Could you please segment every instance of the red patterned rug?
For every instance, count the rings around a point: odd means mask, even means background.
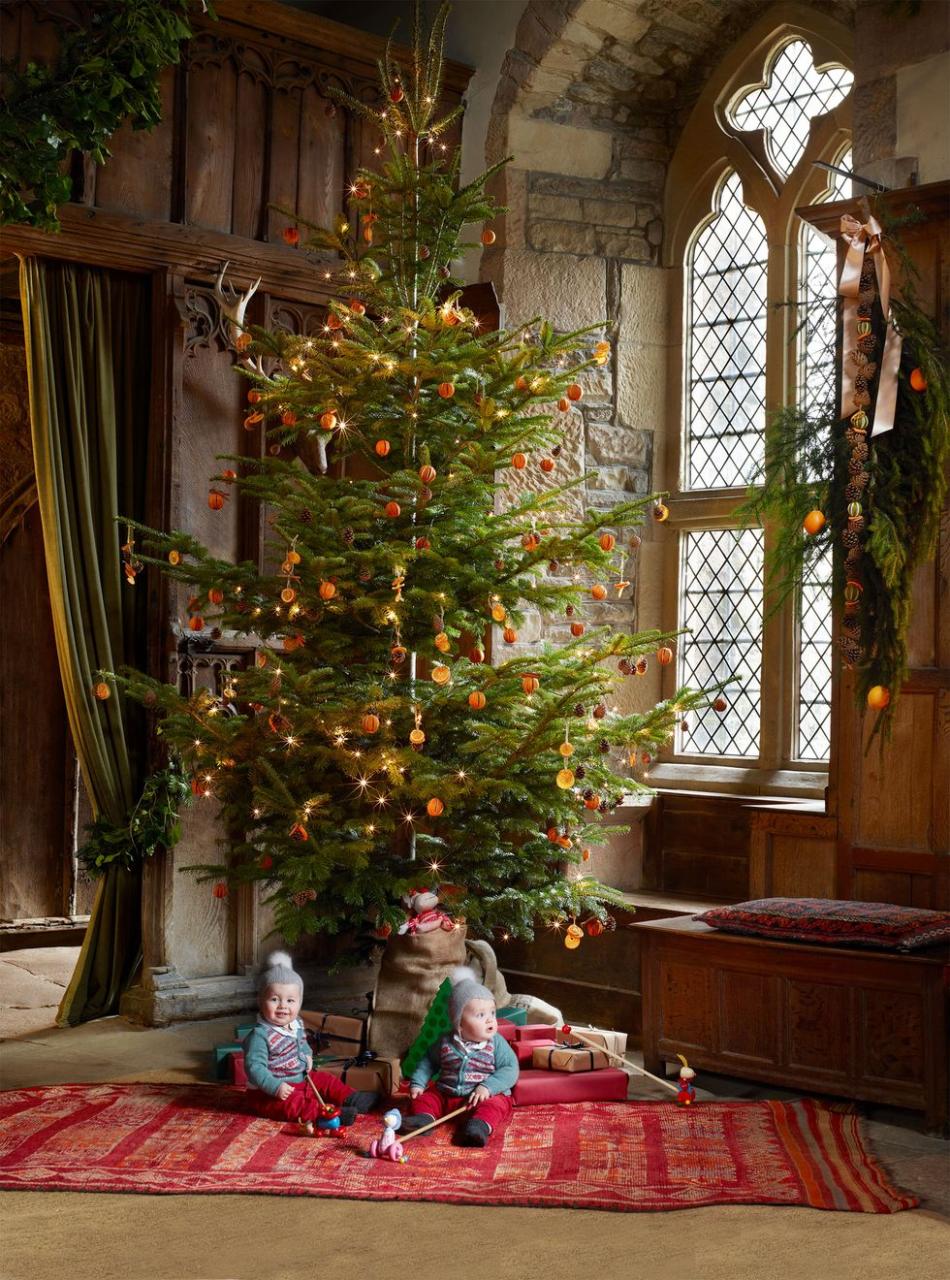
[[[307,1139],[293,1127],[251,1115],[246,1093],[215,1085],[101,1084],[31,1088],[0,1093],[0,1189],[159,1193],[248,1193],[631,1211],[664,1210],[727,1204],[801,1205],[830,1210],[884,1213],[915,1207],[917,1199],[894,1188],[863,1144],[857,1117],[811,1102],[716,1102],[683,1111],[668,1103],[595,1103],[517,1108],[508,1127],[483,1152],[454,1147],[446,1126],[412,1143],[407,1165],[367,1159],[361,1153],[381,1128],[378,1117],[361,1118],[341,1139]]]

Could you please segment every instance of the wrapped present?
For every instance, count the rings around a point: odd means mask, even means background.
[[[234,1040],[243,1042],[254,1028],[257,1023],[240,1024],[234,1028]]]
[[[497,1017],[499,1021],[503,1019],[512,1024],[523,1026],[527,1024],[527,1010],[523,1008],[512,1006],[505,1006],[507,1007],[497,1009]]]
[[[581,1072],[574,1074],[533,1069],[522,1071],[512,1092],[516,1105],[569,1103],[595,1101],[626,1101],[629,1083],[629,1076],[619,1068],[608,1068],[602,1070]]]
[[[318,1011],[301,1011],[299,1016],[307,1031],[307,1038],[315,1054],[336,1056],[345,1058],[354,1056],[366,1049],[366,1022],[361,1018]]]
[[[535,1040],[531,1063],[534,1069],[573,1073],[601,1070],[609,1066],[609,1060],[603,1050],[580,1048],[562,1045],[555,1045],[551,1047],[541,1046]]]
[[[243,1051],[238,1050],[231,1053],[227,1058],[228,1076],[231,1084],[240,1088],[247,1088],[247,1081]]]
[[[549,1040],[553,1038],[554,1028],[548,1024],[527,1024],[515,1027],[514,1036],[515,1040]]]
[[[399,1058],[381,1057],[366,1052],[349,1058],[314,1061],[314,1070],[327,1072],[341,1080],[355,1090],[377,1092],[389,1096],[398,1085],[400,1077]]]
[[[515,1042],[516,1037],[517,1025],[503,1018],[499,1018],[497,1022],[497,1033],[510,1043]]]
[[[237,1042],[215,1046],[212,1051],[212,1078],[218,1080],[224,1080],[228,1078],[230,1056],[235,1053],[239,1053],[243,1058],[243,1043]]]
[[[531,1067],[533,1055],[536,1048],[546,1048],[555,1047],[556,1041],[515,1041],[510,1045],[517,1058],[520,1067]]]
[[[571,1024],[571,1031],[567,1033],[562,1026],[557,1029],[556,1039],[559,1044],[570,1045],[581,1045],[585,1047],[596,1047],[621,1056],[626,1052],[627,1034],[622,1032]]]

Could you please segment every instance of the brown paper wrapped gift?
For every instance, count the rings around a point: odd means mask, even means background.
[[[603,1069],[609,1067],[609,1061],[605,1053],[595,1049],[591,1050],[566,1046],[545,1047],[541,1046],[534,1048],[532,1058],[532,1068],[573,1073]]]
[[[378,1057],[366,1060],[361,1063],[354,1062],[352,1057],[333,1061],[314,1060],[314,1071],[324,1071],[341,1080],[355,1090],[362,1091],[378,1092],[386,1096],[391,1095],[399,1081],[399,1060],[394,1058]]]
[[[571,1033],[566,1032],[562,1027],[557,1028],[556,1039],[559,1044],[596,1047],[623,1056],[626,1051],[627,1033],[571,1024]]]
[[[301,1011],[299,1016],[308,1032],[317,1034],[318,1040],[313,1046],[316,1055],[349,1058],[354,1057],[366,1048],[366,1022],[360,1018],[317,1011]]]

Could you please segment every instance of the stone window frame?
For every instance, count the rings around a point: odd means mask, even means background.
[[[763,131],[740,133],[728,122],[728,106],[745,88],[759,82],[776,47],[798,38],[809,42],[818,68],[833,62],[853,69],[851,32],[828,15],[796,5],[778,5],[760,18],[726,55],[707,83],[683,131],[670,166],[665,193],[663,265],[669,272],[670,322],[667,380],[667,414],[658,439],[656,488],[669,491],[670,520],[659,530],[662,586],[661,625],[671,629],[678,625],[680,533],[693,530],[738,528],[734,510],[745,495],[745,487],[684,491],[680,488],[685,367],[685,291],[688,257],[693,238],[710,220],[714,195],[728,170],[740,174],[744,201],[763,218],[768,246],[766,370],[766,412],[794,400],[797,392],[796,305],[775,305],[793,298],[799,277],[800,221],[794,209],[821,201],[831,189],[833,176],[811,164],[815,159],[833,163],[851,143],[851,95],[826,115],[812,120],[809,144],[796,170],[783,183],[768,161]],[[794,600],[764,621],[761,690],[762,719],[758,760],[691,756],[667,747],[646,778],[655,787],[821,800],[828,782],[828,768],[792,759],[797,680]],[[662,673],[661,692],[665,698],[675,692],[676,672],[673,665]],[[835,752],[835,725],[831,725],[831,754]]]

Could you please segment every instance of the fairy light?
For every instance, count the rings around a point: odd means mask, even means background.
[[[201,739],[195,739],[192,745],[196,748],[200,748],[202,744]]]
[[[254,808],[252,811],[252,817],[259,820],[262,815],[262,811],[258,808]]]
[[[429,868],[432,873],[438,873],[441,868],[441,864],[437,861],[433,861],[428,864]]]
[[[460,770],[456,776],[459,781],[464,781],[468,775],[464,771]]]
[[[298,745],[298,739],[293,735],[287,735],[285,739],[285,743],[288,749],[292,749]]]
[[[365,833],[370,836],[374,834],[376,827],[372,824],[368,824],[365,828]]]

